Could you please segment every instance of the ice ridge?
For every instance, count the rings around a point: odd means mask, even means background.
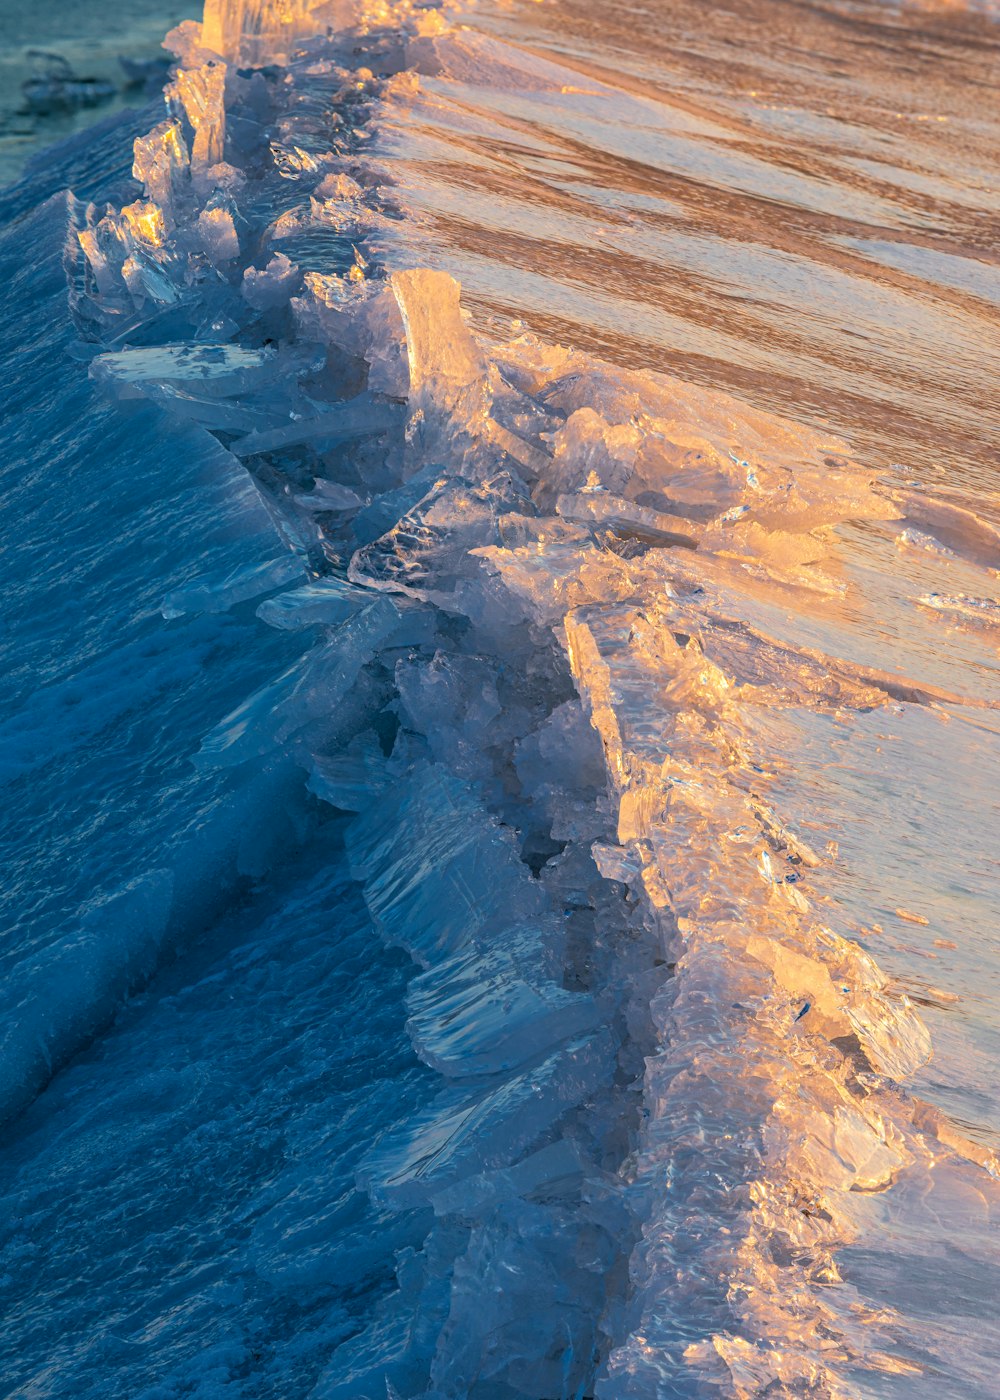
[[[797,711],[849,714],[896,703],[962,703],[927,682],[907,686],[862,658],[802,645],[794,623],[842,592],[833,526],[841,521],[928,522],[935,505],[870,479],[838,442],[678,381],[619,371],[528,336],[491,344],[467,328],[456,283],[443,271],[410,266],[403,201],[377,151],[380,120],[419,89],[421,66],[440,72],[451,42],[440,10],[209,0],[204,24],[179,27],[164,119],[135,144],[140,197],[120,208],[89,208],[73,283],[73,310],[102,389],[208,430],[249,473],[294,561],[295,580],[259,605],[258,617],[282,635],[315,635],[315,644],[240,704],[203,741],[197,764],[211,774],[280,753],[307,773],[310,790],[346,814],[349,862],[379,936],[414,960],[406,1026],[416,1055],[441,1075],[433,1102],[370,1145],[358,1178],[381,1207],[423,1214],[422,1244],[399,1253],[396,1290],[331,1358],[316,1397],[602,1397],[862,1395],[865,1375],[905,1375],[905,1324],[864,1314],[838,1272],[837,1252],[875,1225],[868,1201],[937,1155],[978,1176],[996,1167],[900,1086],[930,1053],[921,1018],[858,945],[825,925],[809,887],[821,858],[769,805],[764,712],[778,744]],[[169,599],[173,611],[215,606],[199,585]],[[246,596],[254,577],[241,571],[218,581],[226,597]]]

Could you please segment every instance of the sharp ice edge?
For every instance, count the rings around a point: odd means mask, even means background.
[[[816,527],[852,519],[907,519],[981,558],[994,541],[950,508],[868,480],[836,443],[687,385],[618,371],[528,337],[487,348],[465,328],[456,284],[445,273],[401,268],[393,176],[368,154],[384,106],[408,99],[462,37],[432,8],[209,0],[203,26],[185,22],[169,38],[180,61],[167,92],[167,117],[135,145],[141,200],[88,216],[73,306],[82,335],[103,348],[91,371],[112,395],[146,398],[210,430],[247,466],[295,558],[291,590],[281,574],[197,581],[166,609],[216,609],[269,592],[257,613],[275,628],[321,628],[305,660],[246,702],[203,741],[198,763],[214,768],[290,750],[308,771],[311,790],[353,816],[347,848],[377,930],[416,961],[407,1023],[416,1053],[443,1076],[438,1101],[370,1149],[361,1178],[378,1200],[428,1214],[425,1247],[399,1256],[398,1288],[364,1332],[338,1350],[316,1395],[485,1396],[850,1395],[857,1370],[882,1366],[877,1327],[860,1325],[835,1289],[837,1248],[858,1235],[858,1194],[887,1188],[931,1136],[967,1149],[933,1112],[896,1087],[930,1052],[922,1022],[859,948],[820,925],[801,877],[817,859],[763,802],[745,707],[755,701],[843,710],[887,703],[887,688],[864,669],[785,646],[741,623],[741,598],[755,587],[794,600],[831,587]]]

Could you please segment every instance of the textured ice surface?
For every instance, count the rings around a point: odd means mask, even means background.
[[[393,1281],[394,1251],[418,1246],[427,1228],[422,1218],[379,1210],[355,1184],[355,1172],[369,1138],[427,1099],[430,1075],[414,1063],[402,1029],[403,961],[380,951],[343,864],[336,835],[328,832],[284,867],[257,896],[208,929],[197,951],[122,1014],[114,1027],[53,1084],[5,1149],[0,1190],[10,1204],[3,1223],[5,1384],[17,1391],[88,1397],[245,1393],[249,1384],[269,1394],[308,1395],[333,1351],[353,1335]],[[37,1224],[56,1210],[60,1244],[47,1243]]]
[[[0,763],[8,870],[2,897],[5,927],[0,1105],[5,1114],[23,1105],[61,1062],[112,1017],[122,995],[155,967],[165,945],[212,914],[229,890],[266,863],[284,836],[261,817],[259,802],[284,803],[281,763],[236,786],[198,776],[189,764],[192,739],[252,686],[287,665],[296,649],[238,607],[242,597],[273,589],[289,577],[289,561],[255,491],[230,456],[206,435],[176,425],[170,430],[170,470],[146,444],[163,440],[163,421],[151,407],[126,420],[94,392],[80,366],[65,356],[72,337],[61,258],[73,203],[58,195],[2,234],[0,272],[9,291],[11,345],[18,348],[7,377],[3,500],[19,527],[8,536]],[[38,424],[57,415],[64,426],[42,435]],[[25,240],[36,250],[29,266],[21,256]],[[164,625],[161,608],[177,619]]]
[[[904,1086],[931,1052],[925,1025],[811,883],[825,860],[771,798],[774,771],[802,734],[891,712],[971,703],[949,689],[947,649],[912,678],[847,625],[840,525],[893,541],[916,529],[952,552],[973,582],[924,606],[970,626],[984,619],[991,526],[936,494],[870,477],[837,441],[676,379],[618,370],[524,334],[499,344],[471,332],[449,274],[419,265],[378,133],[419,92],[420,70],[506,73],[500,47],[451,34],[437,11],[220,2],[170,39],[180,60],[163,119],[135,144],[135,187],[113,202],[56,198],[8,229],[0,252],[17,315],[9,497],[24,526],[11,575],[32,580],[15,598],[0,747],[16,876],[5,895],[17,935],[4,950],[3,1111],[18,1111],[76,1053],[24,1117],[0,1166],[13,1209],[5,1253],[19,1388],[63,1395],[248,1395],[565,1400],[573,1397],[933,1395],[963,1313],[926,1290],[891,1310],[865,1257],[974,1200],[953,1237],[991,1288],[996,1265],[974,1226],[996,1208],[995,1158]],[[989,1379],[966,1354],[951,1363],[962,1394],[988,1396]],[[562,70],[540,63],[524,81],[557,92]],[[62,1154],[71,1155],[76,1195],[59,1204]],[[73,429],[37,434],[39,404]],[[77,335],[73,359],[62,266],[64,252]]]

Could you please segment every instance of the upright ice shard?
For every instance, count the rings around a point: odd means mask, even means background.
[[[393,274],[391,284],[402,313],[406,332],[410,377],[410,400],[413,408],[426,409],[433,406],[454,410],[467,391],[482,383],[486,375],[486,361],[462,320],[459,284],[445,272],[415,269]]]
[[[257,67],[285,59],[295,43],[314,30],[313,11],[318,8],[318,0],[206,0],[203,25],[202,42],[204,47],[238,65]]]
[[[180,106],[194,132],[191,154],[192,167],[200,172],[223,161],[225,145],[225,114],[224,93],[227,68],[225,64],[210,60],[193,68],[180,68],[174,80],[166,89],[166,97]]]
[[[160,123],[145,137],[135,141],[133,174],[143,185],[147,198],[159,206],[165,220],[171,228],[180,220],[190,180],[190,155],[178,121],[174,119]]]

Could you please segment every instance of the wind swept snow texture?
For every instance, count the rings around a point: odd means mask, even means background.
[[[933,1252],[934,1222],[968,1199],[996,1208],[996,1160],[903,1086],[931,1053],[922,1019],[811,890],[824,859],[771,801],[771,763],[808,727],[891,711],[996,704],[951,692],[944,667],[904,679],[856,642],[841,609],[838,524],[932,531],[950,508],[901,483],[872,480],[839,442],[680,381],[617,369],[526,335],[490,343],[466,327],[456,281],[418,261],[391,167],[379,155],[381,123],[477,44],[430,8],[208,0],[204,25],[176,29],[166,117],[135,143],[136,197],[119,207],[54,199],[7,232],[12,280],[23,240],[49,250],[51,316],[27,308],[22,340],[49,366],[64,233],[78,359],[25,372],[20,513],[52,560],[39,643],[52,677],[2,739],[6,782],[23,784],[53,835],[46,896],[11,973],[4,1107],[16,1110],[171,953],[201,932],[188,977],[183,956],[34,1105],[3,1168],[7,1195],[45,1210],[62,1150],[79,1168],[55,1244],[8,1246],[19,1395],[314,1395],[317,1400],[718,1396],[988,1396],[999,1357],[995,1338],[956,1348],[966,1318],[918,1282],[896,1306],[873,1259]],[[142,592],[110,550],[86,573],[95,536],[87,491],[110,505],[123,557],[142,559]],[[75,1276],[92,1202],[110,1192],[122,1217],[101,1239],[93,1276]],[[31,457],[31,413],[43,393],[57,398],[73,432]],[[987,525],[951,519],[946,538],[973,574],[992,545]],[[996,1297],[995,1262],[968,1211],[953,1233]],[[58,1347],[41,1363],[44,1310],[72,1286]],[[96,1329],[82,1292],[116,1289]]]

